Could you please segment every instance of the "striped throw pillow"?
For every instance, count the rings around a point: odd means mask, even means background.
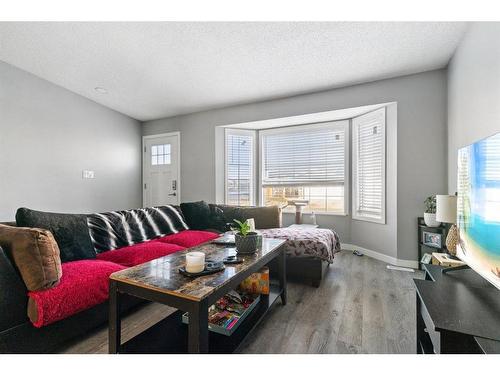
[[[155,238],[177,233],[184,230],[189,229],[182,216],[173,206],[168,205],[164,206],[119,211],[113,211],[105,213],[98,213],[87,215],[87,224],[92,242],[97,253],[101,253],[106,251],[141,243]]]

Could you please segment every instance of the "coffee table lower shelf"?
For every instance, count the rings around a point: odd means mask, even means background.
[[[182,323],[182,311],[178,310],[140,334],[121,345],[120,353],[131,354],[176,354],[188,352],[188,329],[187,325]],[[239,326],[237,330],[230,336],[221,335],[213,332],[209,332],[209,353],[232,353],[237,351],[243,341],[261,321],[265,315],[280,297],[281,291],[277,285],[271,284],[269,297],[262,295],[259,304],[245,319]]]

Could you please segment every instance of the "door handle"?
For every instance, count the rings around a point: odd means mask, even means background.
[[[176,196],[176,192],[172,192],[174,193],[167,194],[170,196]]]

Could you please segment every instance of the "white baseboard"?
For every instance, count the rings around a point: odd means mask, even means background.
[[[392,257],[378,252],[373,250],[366,249],[357,245],[347,244],[343,243],[345,244],[341,244],[341,249],[343,250],[352,251],[356,250],[367,256],[396,266],[412,268],[417,269],[419,265],[418,261],[404,260]]]

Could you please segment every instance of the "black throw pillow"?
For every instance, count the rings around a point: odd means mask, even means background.
[[[208,228],[210,223],[210,214],[211,214],[209,205],[204,201],[195,202],[181,203],[180,205],[182,213],[187,222],[190,229],[199,230],[203,230]]]
[[[65,262],[86,259],[92,259],[96,257],[96,253],[91,240],[87,224],[87,215],[81,214],[67,214],[53,213],[37,211],[26,208],[18,208],[16,215],[17,226],[47,229],[53,234],[60,250],[61,261]]]
[[[222,208],[215,204],[209,204],[210,211],[209,228],[216,230],[219,232],[225,232],[230,229],[230,225],[235,223],[234,222],[230,223],[227,219]]]

